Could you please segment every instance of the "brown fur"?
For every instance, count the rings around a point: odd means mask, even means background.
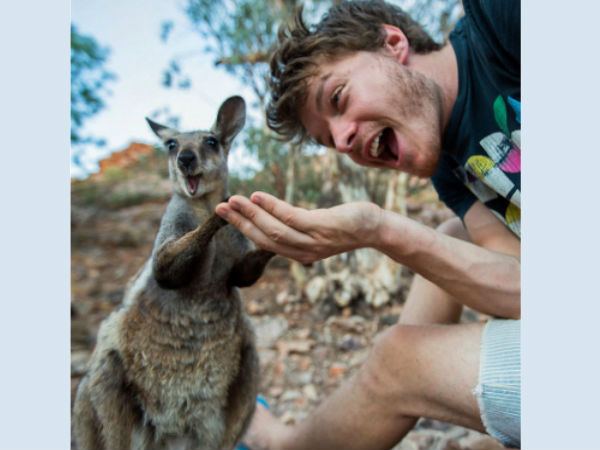
[[[238,287],[255,283],[273,253],[254,249],[247,239],[213,212],[216,204],[227,196],[227,157],[232,139],[242,128],[245,118],[245,105],[241,97],[232,97],[221,105],[216,123],[211,130],[204,132],[181,133],[150,121],[151,126],[169,147],[169,170],[175,193],[164,214],[151,257],[128,285],[123,304],[102,323],[88,370],[77,391],[73,415],[74,433],[79,450],[174,449],[232,449],[238,442],[252,417],[258,388],[259,367],[252,326],[244,313]],[[199,179],[196,191],[186,187],[186,176]],[[188,160],[184,165],[181,154],[186,152]]]

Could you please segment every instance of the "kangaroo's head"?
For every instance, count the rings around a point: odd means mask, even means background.
[[[227,158],[233,139],[241,130],[245,123],[245,103],[242,97],[234,96],[225,100],[219,109],[215,123],[209,131],[203,131],[183,132],[158,124],[147,118],[146,119],[153,131],[163,142],[168,154],[169,173],[173,189],[179,194],[186,198],[202,197],[218,190],[224,190],[227,184]]]

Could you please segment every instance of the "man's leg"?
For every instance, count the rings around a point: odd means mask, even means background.
[[[354,394],[356,384],[361,382],[372,371],[371,366],[375,366],[375,354],[381,355],[386,353],[386,349],[380,352],[379,348],[385,348],[391,340],[393,345],[404,346],[413,344],[402,341],[396,343],[390,335],[395,334],[388,331],[380,338],[368,361],[356,376],[348,381],[328,399],[308,418],[300,424],[293,427],[285,426],[261,405],[257,405],[255,417],[245,439],[252,449],[267,448],[294,448],[293,445],[285,446],[286,441],[292,444],[298,439],[297,447],[302,449],[302,432],[310,435],[313,428],[312,423],[318,423],[322,416],[332,416],[342,420],[343,413],[356,407],[358,423],[363,415],[370,424],[369,414],[363,414],[373,407],[378,408],[376,399],[362,398],[365,405],[357,406],[361,396]],[[460,320],[462,305],[454,301],[446,292],[424,278],[417,274],[414,278],[400,318],[399,323],[412,325],[423,324],[447,324],[456,323]],[[394,415],[387,418],[393,422],[392,428],[397,435],[391,438],[392,446],[411,430],[420,415],[411,416],[404,414],[397,420]],[[470,237],[460,219],[454,218],[441,224],[436,231],[461,239],[470,241]],[[376,448],[367,435],[361,432],[365,438],[366,448]],[[474,380],[471,389],[476,386],[478,369],[476,367]],[[399,385],[405,382],[401,379],[396,379],[392,384]],[[478,360],[479,340],[478,336],[475,353]],[[333,429],[329,433],[331,437],[336,438]],[[335,406],[347,402],[351,404],[347,406]],[[352,448],[348,444],[338,448]],[[347,408],[336,411],[329,412],[337,408]],[[444,380],[441,385],[446,385],[448,380]],[[406,330],[413,327],[400,328]],[[478,411],[473,398],[473,404]],[[480,420],[477,414],[476,422]],[[322,448],[328,448],[324,443]],[[398,329],[398,325],[391,329]],[[314,435],[320,439],[319,435]],[[361,448],[359,444],[356,448]]]
[[[363,367],[328,398],[305,420],[294,426],[285,426],[259,405],[256,417],[244,441],[252,449],[266,448],[281,449],[362,449],[389,448],[402,439],[414,425],[415,418],[424,416],[484,431],[474,391],[478,381],[480,340],[483,327],[482,322],[456,325],[432,325],[422,326],[394,325],[380,335]]]

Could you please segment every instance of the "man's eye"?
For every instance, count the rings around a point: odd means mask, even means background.
[[[177,142],[173,140],[170,140],[166,142],[166,146],[169,151],[171,151],[177,148]]]
[[[218,145],[218,141],[213,137],[208,137],[205,141],[206,144],[210,147],[216,149]]]
[[[339,104],[341,96],[341,93],[343,89],[343,86],[339,86],[333,93],[331,98],[331,102],[334,107],[337,107]]]

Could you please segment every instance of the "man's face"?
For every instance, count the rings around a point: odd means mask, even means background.
[[[429,78],[405,66],[391,56],[383,52],[366,52],[362,51],[319,65],[318,73],[309,79],[308,98],[301,112],[301,122],[308,132],[319,144],[334,147],[340,152],[347,153],[357,164],[385,168],[391,168],[422,177],[429,177],[434,173],[439,161],[441,141],[441,111],[439,86]]]

